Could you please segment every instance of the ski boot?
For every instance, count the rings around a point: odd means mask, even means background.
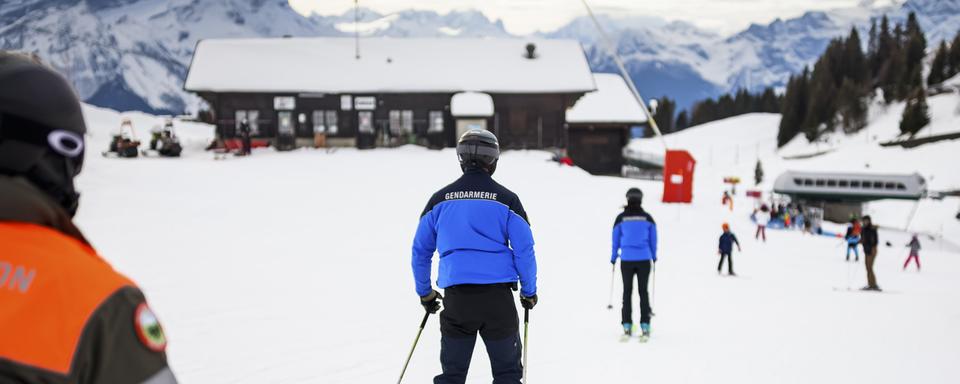
[[[634,328],[634,326],[630,323],[623,323],[623,330],[624,332],[620,339],[621,342],[625,342],[629,340],[632,336]]]
[[[649,323],[641,323],[640,326],[642,333],[639,337],[639,340],[641,343],[645,343],[649,340],[651,332],[650,325]]]

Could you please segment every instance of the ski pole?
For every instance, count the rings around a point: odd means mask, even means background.
[[[611,267],[611,277],[610,282],[609,299],[607,309],[610,310],[613,308],[612,301],[613,303],[614,280],[615,282],[615,262]]]
[[[523,348],[522,365],[523,365],[522,372],[523,380],[523,384],[528,384],[527,373],[527,367],[528,345],[528,337],[529,315],[529,309],[524,308],[524,338],[522,348]]]
[[[398,380],[397,384],[401,383],[406,370],[414,352],[426,323],[429,317],[430,312],[425,312],[418,331],[414,342],[407,357],[403,367],[402,371]]]

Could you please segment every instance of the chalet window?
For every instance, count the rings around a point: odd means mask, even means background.
[[[293,116],[292,112],[287,111],[283,112],[278,112],[278,134],[285,135],[294,135],[294,129]]]
[[[358,132],[365,134],[374,134],[373,117],[372,112],[368,111],[362,111],[358,113]]]
[[[897,183],[897,187],[896,185],[897,190],[906,190],[906,186],[902,183]]]
[[[332,110],[314,110],[312,114],[313,130],[315,134],[323,134],[336,135],[338,130],[337,121],[337,112]]]
[[[794,181],[795,185],[799,185],[797,186],[803,185],[803,180],[799,178],[795,178]]]
[[[840,188],[841,187],[845,187],[843,188],[849,187],[849,181],[847,180],[840,180],[838,184]]]
[[[325,114],[325,120],[327,129],[327,133],[331,135],[336,135],[338,132],[338,118],[337,111],[333,110],[328,110]]]
[[[874,183],[873,181],[873,188],[878,189],[883,189],[884,187],[884,186],[883,182],[879,181],[875,181]]]
[[[311,128],[309,124],[307,124],[307,117],[305,113],[298,113],[297,116],[297,123],[296,128],[297,132],[297,136],[305,138],[313,137],[313,133]]]
[[[896,189],[896,184],[893,182],[887,182],[885,185],[885,189],[888,189],[893,190],[891,189]]]
[[[837,185],[837,181],[835,180],[828,180],[827,182],[827,186],[830,187],[836,187]]]
[[[389,113],[389,128],[391,135],[396,136],[404,135],[413,133],[413,110],[391,110]]]
[[[442,111],[429,111],[429,120],[428,133],[438,133],[443,132],[444,126],[444,119]]]
[[[814,185],[814,181],[811,179],[804,179],[803,181],[803,185],[806,186],[812,186]]]
[[[414,114],[412,110],[405,110],[401,112],[401,132],[405,134],[412,134],[414,130]]]
[[[850,180],[850,187],[853,188],[860,188],[861,184],[860,185],[860,181],[856,180],[852,180],[851,182]]]
[[[827,182],[823,179],[817,179],[816,182],[816,186],[821,187],[825,185],[826,183]]]
[[[865,181],[862,181],[862,187],[865,188],[872,188],[872,182],[867,180],[863,180]]]
[[[255,135],[259,134],[258,124],[259,110],[235,110],[235,135],[241,135],[241,125],[245,118],[248,122],[251,135]]]

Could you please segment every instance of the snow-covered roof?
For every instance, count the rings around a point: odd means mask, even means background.
[[[413,93],[474,91],[496,93],[559,93],[592,91],[596,88],[585,55],[579,43],[574,40],[450,38],[360,38],[360,60],[355,57],[355,41],[351,38],[271,38],[267,39],[210,39],[200,41],[197,45],[184,87],[187,91],[240,92],[264,92],[373,93]],[[536,44],[536,59],[525,58],[527,43]]]
[[[492,98],[489,94],[476,92],[463,92],[452,95],[450,107],[451,115],[457,117],[461,116],[476,117],[489,117],[494,115],[494,103]]]
[[[586,94],[578,100],[574,106],[566,111],[566,119],[568,123],[619,123],[638,124],[647,122],[646,116],[622,77],[614,74],[597,73],[593,75],[597,86],[597,90]]]

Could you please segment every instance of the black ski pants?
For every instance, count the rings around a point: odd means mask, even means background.
[[[640,323],[650,323],[650,318],[651,310],[649,302],[648,285],[649,278],[653,262],[649,260],[644,261],[621,261],[621,267],[623,286],[622,321],[623,324],[632,324],[632,303],[633,279],[635,275],[638,283],[638,290],[640,298],[640,308],[641,314]]]
[[[520,384],[522,375],[521,354],[522,348],[519,335],[519,320],[512,288],[515,284],[493,284],[491,285],[460,285],[446,288],[444,292],[443,310],[440,314],[441,340],[441,364],[443,373],[434,378],[434,384],[464,384],[466,379],[478,332],[482,338],[490,360],[494,384]]]
[[[718,272],[718,273],[722,271],[722,267],[725,259],[728,263],[728,272],[731,276],[732,275],[734,274],[733,270],[733,266],[732,253],[721,253],[720,258],[720,260],[717,268]]]

